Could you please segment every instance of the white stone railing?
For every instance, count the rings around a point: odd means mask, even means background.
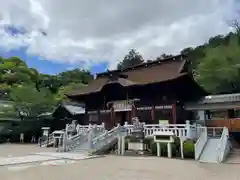
[[[77,126],[78,128],[77,134],[72,136],[66,136],[65,134],[65,138],[63,141],[63,147],[61,146],[58,151],[70,151],[77,147],[82,145],[83,144],[89,142],[87,141],[91,141],[89,135],[89,134],[91,131],[94,138],[100,134],[104,133],[106,130],[104,126],[104,123],[100,125],[80,125]]]
[[[64,139],[63,146],[59,147],[58,151],[62,151],[67,152],[72,150],[76,147],[79,146],[84,143],[88,141],[88,136],[90,129],[86,130],[88,131],[84,131],[76,135],[66,139]]]
[[[197,133],[196,126],[190,125],[189,121],[186,121],[186,124],[144,124],[144,132],[145,136],[153,136],[151,135],[155,132],[160,132],[158,131],[164,132],[169,131],[173,132],[176,136],[181,137],[185,137],[188,139],[193,139],[197,137]],[[133,129],[133,125],[126,122],[125,121],[124,127],[127,129],[127,133],[130,135]]]
[[[49,134],[47,138],[45,140],[41,140],[41,138],[39,144],[40,146],[41,147],[46,147],[50,144],[54,142],[53,133],[52,133],[50,134]]]
[[[195,144],[195,160],[198,160],[203,150],[205,145],[207,142],[208,138],[207,127],[199,127],[198,130],[200,131],[200,135],[196,143]]]
[[[92,142],[92,146],[90,150],[91,150],[92,153],[97,151],[112,143],[113,141],[119,137],[121,133],[124,129],[122,126],[119,125],[115,127],[109,131],[107,131],[103,134],[94,138]]]
[[[220,163],[224,161],[227,155],[230,151],[230,143],[228,141],[229,137],[229,133],[228,128],[224,127],[223,130],[221,138],[220,143],[217,148],[216,151],[218,154],[218,162]]]

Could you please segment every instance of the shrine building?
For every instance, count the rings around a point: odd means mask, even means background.
[[[132,67],[120,70],[109,71],[97,74],[96,78],[87,86],[82,88],[78,91],[67,94],[70,99],[77,102],[85,104],[85,123],[95,123],[99,124],[103,122],[105,123],[107,128],[111,128],[119,123],[122,124],[125,122],[131,123],[132,117],[139,117],[140,121],[150,124],[157,124],[161,121],[167,121],[172,124],[185,123],[186,120],[191,118],[185,109],[184,104],[188,102],[196,101],[208,94],[194,81],[192,75],[188,71],[187,57],[184,55],[179,55],[169,58],[145,63]]]

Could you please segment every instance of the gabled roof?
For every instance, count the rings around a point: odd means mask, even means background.
[[[85,114],[85,109],[84,104],[82,104],[74,102],[66,102],[68,103],[63,103],[61,104],[57,107],[56,108],[52,113],[53,116],[59,108],[65,108],[70,114],[74,115],[81,114]]]
[[[234,94],[230,94],[214,95],[210,95],[206,96],[201,100],[197,103],[199,104],[203,104],[216,103],[233,102],[240,102],[240,93],[236,93]]]
[[[117,83],[125,87],[143,85],[172,80],[183,76],[188,75],[186,71],[186,55],[179,55],[167,59],[154,61],[146,63],[142,63],[142,64],[121,70],[108,71],[106,72],[97,74],[97,78],[91,82],[88,86],[84,87],[77,91],[67,94],[69,97],[74,96],[83,95],[93,93],[100,92],[105,85],[111,83]],[[115,75],[119,75],[123,76],[113,81],[110,81],[110,77]],[[121,78],[124,76],[126,78]]]
[[[66,110],[68,110],[72,115],[79,114],[85,114],[85,108],[79,106],[67,105],[62,106],[66,108]]]

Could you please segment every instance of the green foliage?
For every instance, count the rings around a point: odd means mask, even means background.
[[[45,89],[41,89],[38,91],[34,86],[30,86],[24,85],[26,86],[17,86],[12,88],[10,94],[11,99],[14,101],[16,109],[26,112],[28,116],[36,116],[42,113],[47,112],[51,112],[53,108],[55,105],[55,101],[52,94],[51,94],[49,90]]]
[[[67,98],[66,95],[67,94],[71,92],[73,92],[77,90],[81,90],[82,87],[86,86],[86,85],[79,83],[71,83],[65,86],[60,87],[57,94],[55,96],[55,100],[56,98],[57,102],[65,101],[65,102],[69,100]]]
[[[210,48],[205,50],[205,57],[201,59],[201,60],[197,67],[196,74],[196,78],[199,83],[202,84],[205,89],[213,93],[222,92],[235,92],[240,90],[240,84],[238,80],[240,76],[240,65],[239,61],[240,53],[240,47],[238,43],[238,39],[233,36],[228,44],[215,47],[216,48]]]
[[[123,69],[137,65],[138,65],[144,62],[144,61],[141,55],[133,49],[131,49],[128,54],[124,57],[123,61],[122,61],[117,65],[117,69]]]
[[[195,145],[194,147],[195,142],[192,140],[186,140],[183,145],[184,153],[184,158],[194,158],[195,154]]]

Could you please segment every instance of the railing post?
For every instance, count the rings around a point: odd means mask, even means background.
[[[106,123],[102,122],[102,128],[105,129],[105,124]]]
[[[190,140],[191,136],[191,128],[190,121],[188,120],[186,120],[186,125],[185,126],[187,133],[187,138],[189,138]]]
[[[89,126],[88,140],[88,148],[91,149],[93,148],[93,136],[94,138],[93,131],[93,127]]]

